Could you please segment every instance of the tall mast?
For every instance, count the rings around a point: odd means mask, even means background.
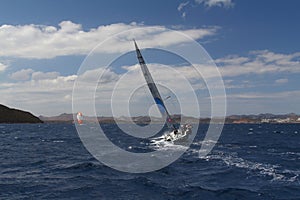
[[[152,77],[145,62],[141,53],[136,43],[134,39],[134,41],[135,47],[138,60],[140,65],[145,79],[147,83],[149,89],[154,99],[156,104],[157,104],[160,111],[163,116],[167,115],[167,121],[168,125],[172,127],[173,129],[177,129],[176,128],[174,124],[174,120],[171,117],[163,101],[155,83],[154,82]]]

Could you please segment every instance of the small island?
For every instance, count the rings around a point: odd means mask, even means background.
[[[10,108],[0,104],[0,123],[43,123],[43,121],[29,112],[24,111],[16,109]]]

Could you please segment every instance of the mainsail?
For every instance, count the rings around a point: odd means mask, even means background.
[[[140,51],[134,39],[134,41],[135,47],[138,60],[140,65],[145,79],[147,83],[149,89],[162,115],[167,117],[167,123],[169,127],[171,127],[175,130],[177,130],[176,126],[175,128],[175,123],[171,116],[170,115],[157,88],[156,84],[155,84],[151,75],[146,64]]]

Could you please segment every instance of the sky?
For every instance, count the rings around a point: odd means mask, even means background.
[[[245,0],[190,0],[140,1],[136,0],[118,1],[114,0],[104,1],[88,0],[84,1],[58,0],[48,1],[26,0],[22,1],[12,0],[0,0],[0,104],[29,111],[37,115],[50,116],[74,112],[72,108],[73,86],[78,79],[99,81],[99,72],[93,71],[99,69],[104,75],[98,84],[96,99],[97,115],[110,115],[106,109],[114,88],[120,89],[116,100],[121,100],[130,90],[132,85],[143,84],[143,77],[137,73],[137,61],[133,51],[132,38],[137,39],[154,78],[158,82],[175,90],[185,90],[182,84],[177,84],[173,77],[179,76],[166,70],[175,69],[190,81],[197,92],[200,109],[204,110],[204,115],[209,115],[208,106],[209,92],[205,86],[204,78],[195,74],[187,62],[169,53],[154,50],[157,48],[167,48],[173,45],[183,45],[186,41],[175,37],[173,30],[180,31],[201,45],[213,60],[221,74],[225,86],[227,102],[227,115],[237,114],[282,113],[300,113],[300,97],[299,82],[300,65],[299,24],[300,14],[298,10],[300,2],[296,0],[275,0],[271,1]],[[136,108],[141,109],[149,95],[145,89],[143,85],[132,97],[138,104]],[[89,55],[93,49],[98,56],[93,68],[80,72],[81,64],[89,62]],[[120,54],[124,55],[111,64],[107,71],[101,62],[113,55]],[[125,32],[117,39],[110,40],[103,45],[99,45],[113,36]],[[116,102],[119,117],[126,111]],[[192,111],[195,105],[191,103],[186,109]],[[117,84],[120,79],[126,80],[122,86]],[[130,35],[128,30],[141,28]],[[171,90],[164,93],[161,86],[162,95],[169,95]],[[177,107],[175,100],[169,107]],[[205,66],[198,66],[205,71]],[[86,100],[87,105],[92,103]],[[137,115],[141,113],[133,111]]]

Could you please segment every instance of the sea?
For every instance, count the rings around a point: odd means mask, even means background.
[[[197,134],[191,145],[181,157],[171,164],[161,169],[146,173],[130,173],[118,171],[107,166],[99,161],[90,154],[81,141],[74,124],[54,123],[43,124],[0,124],[0,199],[144,199],[212,199],[300,199],[300,124],[225,124],[221,136],[211,152],[205,156],[199,156],[199,149],[201,148],[203,136],[208,128],[208,124],[201,124]],[[152,148],[152,145],[141,147],[141,143],[135,144],[127,138],[124,139],[122,148],[126,148],[126,144],[137,153],[143,152],[148,148]],[[111,130],[111,138],[118,130],[114,124],[106,124],[106,130]]]

